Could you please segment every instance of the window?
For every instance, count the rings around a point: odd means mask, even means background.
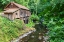
[[[24,16],[26,16],[26,11],[24,9]]]
[[[23,23],[28,24],[28,19],[23,21],[25,22]]]
[[[23,12],[20,13],[23,14]]]
[[[24,14],[23,13],[22,11],[20,15]]]
[[[16,14],[17,16],[17,13]]]
[[[22,14],[23,13],[19,14],[22,15]]]
[[[27,17],[27,14],[26,15]]]

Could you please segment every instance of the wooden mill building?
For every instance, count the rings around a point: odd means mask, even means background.
[[[14,2],[12,2],[8,4],[4,9],[5,11],[4,12],[4,16],[10,19],[11,20],[17,19],[21,19],[22,20],[26,23],[28,22],[28,19],[31,14],[30,10],[24,6],[21,5]]]

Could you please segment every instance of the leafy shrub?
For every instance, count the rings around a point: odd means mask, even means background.
[[[29,20],[33,22],[35,22],[39,21],[39,17],[38,16],[33,14],[33,15],[30,16]]]
[[[32,14],[29,18],[29,23],[25,25],[29,27],[34,27],[35,26],[35,22],[36,24],[39,20],[39,17],[36,15]]]
[[[10,42],[10,40],[12,40],[14,38],[18,37],[21,33],[21,31],[23,27],[23,22],[21,20],[17,19],[16,19],[13,21],[11,21],[6,18],[0,16],[0,42]]]
[[[49,34],[50,38],[49,37],[50,42],[64,42],[64,16],[63,18],[64,14],[64,7],[63,9],[64,5],[63,1],[64,2],[63,0],[59,1],[61,0],[52,0],[48,2],[47,1],[48,4],[45,3],[45,5],[43,5],[45,8],[44,7],[44,11],[40,14],[41,18],[45,19],[44,20],[42,23],[47,26],[48,30],[49,30]],[[46,7],[45,6],[48,6]]]

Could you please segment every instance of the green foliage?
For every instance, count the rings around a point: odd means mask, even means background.
[[[49,40],[50,40],[50,42],[64,42],[64,33],[63,32],[64,32],[64,26],[63,25],[64,25],[64,0],[7,0],[5,1],[5,0],[2,0],[0,2],[1,5],[0,5],[0,7],[3,6],[8,3],[12,1],[15,1],[17,3],[21,4],[21,5],[23,5],[27,7],[31,10],[32,13],[36,14],[36,15],[33,15],[29,18],[30,22],[28,24],[26,24],[28,27],[33,27],[35,24],[34,24],[37,21],[37,22],[40,21],[42,25],[46,25],[49,31],[49,36],[50,36],[50,39]],[[14,37],[14,34],[16,38],[19,35],[16,33],[17,31],[19,32],[18,30],[20,29],[21,30],[21,28],[19,26],[23,27],[21,25],[23,25],[19,23],[20,21],[17,22],[16,21],[11,22],[9,20],[3,18],[3,19],[0,17],[0,22],[2,22],[0,23],[0,28],[2,28],[2,29],[0,29],[0,33],[1,33],[0,37],[2,37],[0,38],[1,39],[1,42],[6,38],[7,41],[7,38],[11,38],[9,36],[6,36],[7,32],[10,32],[10,34],[8,35],[12,34],[11,37]],[[1,38],[6,37],[4,39],[1,39]],[[2,35],[4,34],[5,36],[1,36]],[[7,29],[7,30],[4,30],[4,29]],[[7,21],[9,21],[8,23]],[[16,29],[14,30],[14,28]],[[6,33],[4,34],[4,32]],[[16,36],[15,34],[17,34]],[[1,21],[1,20],[3,20]],[[10,24],[8,25],[8,24]],[[11,27],[11,26],[13,26]],[[13,28],[13,30],[12,29]],[[12,31],[14,31],[12,32]],[[38,13],[39,13],[39,14]],[[38,16],[39,16],[39,17]],[[13,25],[14,24],[14,25]],[[6,42],[6,41],[5,42]]]
[[[29,19],[29,21],[36,22],[40,21],[39,20],[39,17],[36,15],[32,14]]]
[[[35,23],[34,23],[30,21],[28,24],[25,25],[28,27],[32,27],[30,28],[34,27]]]
[[[32,14],[29,18],[29,23],[25,25],[29,27],[34,27],[35,26],[35,22],[36,24],[39,20],[39,17],[36,15]]]
[[[41,0],[8,0],[4,1],[6,0],[1,0],[0,3],[0,5],[1,3],[0,8],[4,8],[7,4],[13,1],[17,3],[25,6],[30,9],[31,12],[35,14],[37,14],[41,12],[42,11],[42,7]]]
[[[23,22],[22,21],[17,19],[13,21],[11,21],[6,18],[0,16],[0,42],[10,42],[10,40],[13,40],[11,39],[18,37],[21,33],[22,28],[23,30]]]
[[[54,28],[55,29],[50,29],[50,35],[49,33],[50,38],[50,42],[54,41],[55,42],[63,42],[64,40],[64,26],[56,26],[52,28]]]
[[[42,9],[42,7],[40,6],[42,6],[40,2],[42,1],[40,0],[14,0],[15,2],[25,6],[30,9],[31,12],[35,14],[40,13],[40,12]],[[39,9],[39,7],[40,7],[40,8]]]
[[[39,15],[42,20],[43,17],[43,22],[42,23],[47,26],[48,30],[49,28],[49,32],[50,40],[49,38],[50,42],[64,42],[64,25],[63,27],[64,23],[64,7],[63,9],[64,5],[64,0],[59,1],[61,0],[50,0],[52,1],[47,1],[43,6],[44,9],[42,13],[40,14]]]
[[[12,1],[14,0],[5,0],[7,1],[3,0],[0,0],[0,8],[4,8],[6,4],[7,4]]]

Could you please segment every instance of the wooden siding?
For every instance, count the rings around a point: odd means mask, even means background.
[[[5,17],[9,18],[11,20],[15,20],[13,19],[19,18],[23,20],[27,20],[30,15],[31,15],[30,11],[28,11],[20,9],[21,10],[18,10],[15,12],[11,14],[5,14]]]
[[[20,11],[19,10],[13,13],[13,15],[14,19],[19,18],[20,18]]]
[[[7,5],[4,9],[5,11],[4,10],[4,15],[2,16],[9,18],[11,20],[18,19],[16,18],[23,20],[25,22],[23,23],[28,23],[28,19],[31,14],[31,13],[27,7],[26,9],[26,7],[13,2],[11,2],[11,3]],[[16,9],[18,10],[15,10]]]
[[[3,16],[9,18],[11,20],[13,20],[13,14],[3,14]]]
[[[31,14],[31,12],[26,10],[21,9],[20,12],[20,14],[22,14],[20,17],[30,16]]]
[[[20,17],[24,17],[24,10],[21,9],[20,12]]]

